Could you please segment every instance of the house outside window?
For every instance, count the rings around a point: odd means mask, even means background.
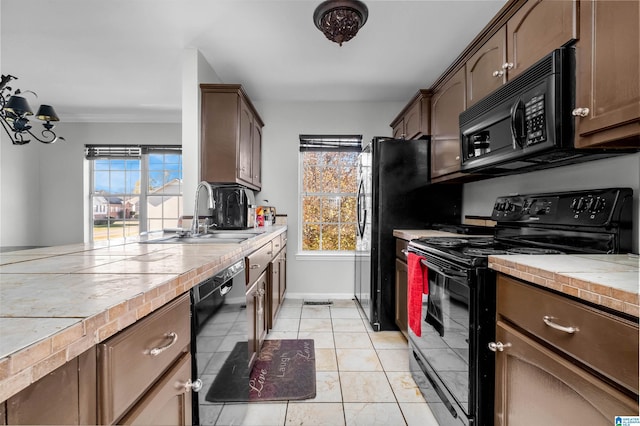
[[[98,241],[133,238],[148,232],[159,231],[165,228],[176,227],[183,210],[182,205],[182,158],[181,147],[167,146],[88,146],[84,149],[86,158],[91,161],[91,192],[92,214],[90,218],[92,234],[91,241]]]
[[[300,196],[301,228],[299,246],[302,252],[315,253],[351,253],[355,250],[356,230],[357,161],[361,148],[362,135],[300,135]]]

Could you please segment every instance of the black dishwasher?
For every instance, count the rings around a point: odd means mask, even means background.
[[[248,354],[246,298],[245,299],[246,284],[244,260],[239,260],[221,272],[197,285],[191,291],[191,331],[192,373],[193,381],[199,383],[196,390],[201,391],[193,396],[193,410],[192,421],[194,425],[205,424],[215,424],[222,408],[219,404],[213,404],[205,399],[213,381],[235,347],[244,348]],[[233,413],[238,416],[244,416],[244,413]]]

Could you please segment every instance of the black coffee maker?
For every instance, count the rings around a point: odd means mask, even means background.
[[[213,221],[216,229],[247,229],[255,227],[255,217],[256,209],[254,192],[240,185],[228,184],[230,185],[213,185],[214,196],[215,200],[215,208],[213,214]]]

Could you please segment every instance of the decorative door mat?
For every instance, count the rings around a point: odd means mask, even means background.
[[[205,399],[210,402],[234,402],[298,400],[314,398],[316,394],[314,341],[310,339],[290,339],[288,340],[265,340],[259,355],[250,373],[248,367],[248,357],[247,342],[240,342],[236,344],[210,388]]]

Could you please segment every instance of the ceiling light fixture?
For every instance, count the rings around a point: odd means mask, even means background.
[[[48,105],[41,105],[36,114],[36,118],[46,122],[42,124],[45,129],[41,132],[43,139],[41,139],[30,131],[31,127],[28,117],[34,114],[25,98],[19,95],[23,93],[17,88],[11,95],[12,88],[6,85],[12,80],[18,78],[11,75],[2,75],[0,82],[0,118],[3,128],[10,137],[14,145],[23,145],[30,142],[29,135],[42,143],[50,144],[59,139],[64,141],[64,138],[57,136],[53,131],[54,126],[51,122],[60,121],[52,106]],[[25,93],[31,93],[37,97],[35,93],[31,91],[26,91]]]
[[[368,15],[368,8],[363,2],[356,0],[328,0],[321,3],[315,10],[313,17],[315,25],[328,39],[341,45],[355,37],[359,29],[366,23]]]

